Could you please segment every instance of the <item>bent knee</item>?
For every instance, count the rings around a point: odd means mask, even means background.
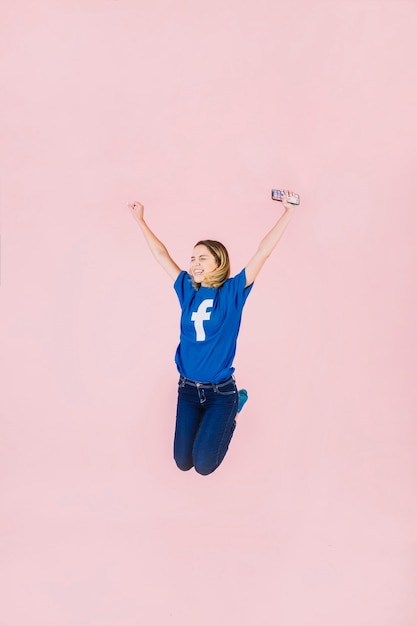
[[[212,473],[216,470],[220,463],[215,462],[211,459],[195,459],[194,463],[194,467],[195,471],[201,475],[208,475]]]
[[[181,471],[189,471],[194,465],[192,461],[191,460],[180,457],[174,456],[174,459],[177,466]]]
[[[182,456],[178,454],[174,454],[174,459],[177,466],[181,471],[188,471],[194,467],[195,471],[201,475],[208,475],[215,471],[219,465],[213,458],[198,458],[190,459],[187,455],[187,457]]]
[[[218,466],[213,467],[215,468],[210,468],[195,466],[195,471],[201,475],[205,476],[209,475],[215,471],[216,470]]]

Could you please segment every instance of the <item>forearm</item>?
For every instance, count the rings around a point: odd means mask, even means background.
[[[169,256],[168,250],[163,243],[159,240],[146,223],[144,219],[141,219],[138,223],[141,229],[147,244],[153,255],[157,260],[162,256]]]
[[[176,264],[170,256],[166,247],[155,235],[147,225],[144,219],[144,207],[139,201],[133,201],[135,202],[127,203],[135,220],[139,225],[142,231],[147,244],[153,255],[156,260],[169,275],[172,280],[176,280],[181,271],[180,267]]]
[[[259,245],[258,252],[262,253],[263,256],[268,257],[272,252],[282,236],[292,216],[292,213],[294,210],[293,206],[285,211],[273,227],[262,240]]]

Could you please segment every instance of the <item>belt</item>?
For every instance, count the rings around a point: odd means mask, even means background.
[[[218,383],[204,382],[200,382],[192,380],[180,375],[180,382],[181,386],[189,385],[204,389],[217,389],[227,385],[231,382],[235,382],[235,379],[233,375],[227,379]]]

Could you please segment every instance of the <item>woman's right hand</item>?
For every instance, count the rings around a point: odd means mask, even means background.
[[[135,220],[139,222],[144,220],[144,206],[139,202],[135,201],[131,203],[128,203],[128,206]]]

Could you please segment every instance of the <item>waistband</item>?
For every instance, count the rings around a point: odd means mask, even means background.
[[[213,389],[215,390],[224,386],[225,386],[231,382],[235,382],[235,377],[232,375],[227,379],[218,383],[204,382],[200,382],[192,380],[180,375],[180,381],[181,386],[189,385],[204,389]]]

